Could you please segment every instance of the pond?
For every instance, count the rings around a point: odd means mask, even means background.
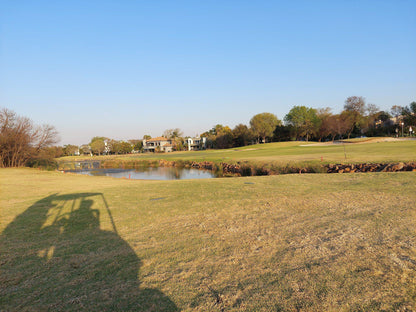
[[[95,176],[108,176],[118,178],[134,179],[149,180],[169,180],[192,179],[204,179],[215,178],[215,174],[211,171],[194,169],[185,168],[169,167],[147,167],[149,168],[133,169],[109,169],[99,168],[87,169],[71,170],[67,170],[67,172],[71,172],[79,174]]]

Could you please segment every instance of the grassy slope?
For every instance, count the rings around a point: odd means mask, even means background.
[[[134,310],[139,306],[146,311],[174,310],[195,311],[298,311],[338,311],[416,309],[416,194],[415,190],[416,172],[342,175],[298,175],[183,181],[138,181],[64,174],[26,169],[1,169],[0,177],[0,310]]]
[[[272,143],[248,146],[244,147],[224,150],[215,150],[154,154],[141,154],[134,156],[126,155],[117,157],[121,159],[155,159],[182,160],[230,162],[239,161],[253,161],[285,163],[290,162],[302,163],[321,162],[321,156],[324,163],[348,163],[371,162],[383,162],[416,161],[416,140],[385,142],[380,142],[375,140],[364,143],[359,140],[349,140],[360,144],[353,143],[324,145],[302,142],[290,142]],[[66,157],[59,160],[74,160],[81,159],[80,157]],[[94,159],[104,159],[113,158],[116,156],[101,156]],[[344,153],[344,146],[346,154],[346,160]]]

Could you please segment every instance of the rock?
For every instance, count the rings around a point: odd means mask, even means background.
[[[404,164],[405,163],[401,162],[400,163],[392,165],[391,169],[393,172],[400,171],[404,168]]]

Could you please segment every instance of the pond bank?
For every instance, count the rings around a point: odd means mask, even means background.
[[[224,162],[218,163],[210,161],[197,162],[193,161],[179,161],[157,160],[133,160],[135,161],[106,160],[101,163],[99,167],[106,168],[114,168],[133,169],[147,167],[172,167],[210,170],[215,172],[217,176],[253,176],[272,175],[302,173],[343,173],[366,172],[387,172],[410,171],[416,171],[416,162],[406,163],[402,162],[396,163],[372,163],[350,164],[296,164],[290,163],[286,164],[264,163],[249,162],[247,161],[232,163],[226,163]]]

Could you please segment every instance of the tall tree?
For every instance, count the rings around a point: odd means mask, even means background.
[[[248,145],[251,140],[252,134],[250,130],[246,125],[242,124],[238,124],[232,131],[233,141],[233,146],[236,147],[244,146]]]
[[[403,107],[398,105],[394,105],[391,107],[391,111],[390,111],[393,117],[397,117],[396,118],[402,114],[403,108]]]
[[[332,115],[331,110],[328,106],[327,108],[321,108],[317,109],[316,114],[319,120],[319,124],[317,134],[319,137],[319,141],[322,141],[322,139],[330,135],[331,131],[329,126],[330,118]]]
[[[101,155],[105,150],[106,145],[105,142],[106,138],[102,137],[95,137],[91,140],[90,145],[90,147],[93,153],[96,154]]]
[[[316,113],[316,109],[310,108],[303,106],[294,106],[285,117],[285,121],[289,124],[295,128],[297,134],[297,138],[301,137],[305,137],[307,142],[310,136],[316,134],[319,128],[319,119]]]
[[[365,121],[364,116],[367,109],[366,105],[365,98],[360,96],[351,96],[346,99],[344,106],[344,113],[349,116],[347,120],[349,123],[348,138],[350,138],[351,133],[355,128],[360,129],[362,125],[363,125]]]
[[[266,143],[266,138],[272,137],[276,126],[281,125],[281,121],[277,117],[277,116],[271,113],[265,112],[266,113],[261,113],[254,116],[252,118],[250,121],[250,125],[253,133],[257,138],[258,141],[262,140],[262,142]]]
[[[416,102],[413,102],[408,105],[410,106],[405,106],[402,111],[403,119],[404,122],[406,126],[414,126],[412,127],[416,128]]]
[[[376,127],[376,120],[378,120],[378,117],[380,113],[380,109],[377,105],[369,103],[366,108],[367,113],[366,118],[366,124],[368,128],[373,129]]]

